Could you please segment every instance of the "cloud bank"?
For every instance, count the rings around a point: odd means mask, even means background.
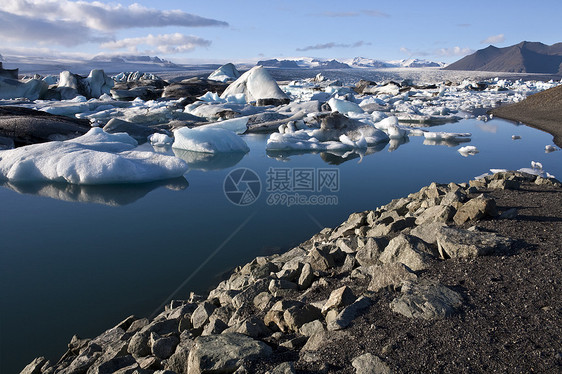
[[[331,42],[322,44],[318,44],[311,46],[307,46],[302,48],[298,48],[295,50],[303,52],[304,51],[317,50],[337,48],[355,48],[363,46],[367,46],[373,44],[369,42],[359,41],[352,44],[346,44]]]
[[[114,32],[122,29],[172,26],[181,27],[226,27],[229,23],[176,10],[161,10],[149,8],[136,4],[126,6],[116,3],[105,4],[97,1],[45,0],[11,0],[2,5],[0,12],[0,33],[5,41],[15,43],[32,43],[37,46],[58,45],[69,47],[90,43],[102,43],[103,48],[136,50],[134,43],[153,46],[162,53],[177,53],[189,51],[200,46],[208,46],[211,42],[195,36],[188,36],[178,33],[125,39],[116,41]]]

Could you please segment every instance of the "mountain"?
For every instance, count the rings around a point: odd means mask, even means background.
[[[168,60],[162,59],[157,56],[118,55],[99,55],[92,58],[92,61],[103,62],[126,63],[146,63],[159,64],[168,66],[175,65],[175,64]]]
[[[349,65],[353,67],[366,68],[382,68],[395,67],[395,65],[383,61],[372,59],[360,57],[355,57],[354,59],[346,63]]]
[[[407,59],[405,60],[401,60],[400,62],[400,66],[405,67],[415,68],[428,67],[443,67],[446,65],[445,64],[441,62],[437,62],[421,59]]]
[[[451,64],[444,69],[448,70],[468,70],[504,72],[529,73],[562,74],[562,43],[557,43],[549,46],[539,42],[530,42],[525,41],[508,47],[500,48],[491,45],[463,58],[456,62]]]
[[[314,59],[316,60],[312,60],[312,63],[317,64],[315,67],[323,68],[328,69],[347,69],[351,68],[349,65],[338,61],[334,59],[328,61],[320,60]]]
[[[256,65],[260,65],[265,67],[286,68],[300,68],[299,64],[296,61],[292,60],[283,60],[272,59],[268,60],[264,60],[258,61]]]

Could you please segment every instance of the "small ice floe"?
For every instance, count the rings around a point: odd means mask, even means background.
[[[479,151],[475,146],[465,146],[458,149],[458,151],[462,156],[467,157],[470,155],[474,155],[480,152]]]
[[[184,127],[174,131],[174,141],[172,147],[177,149],[181,149],[196,152],[210,153],[233,152],[249,152],[249,147],[242,138],[237,135],[232,131],[222,128],[204,126],[191,129]]]
[[[512,140],[517,140],[521,139],[521,136],[517,135],[512,135]]]
[[[542,163],[533,161],[531,161],[531,167],[534,169],[542,170],[543,168],[543,167]]]
[[[328,104],[332,110],[332,112],[339,112],[343,114],[354,113],[363,113],[364,111],[359,105],[353,102],[339,99],[335,98],[331,98],[328,102]]]
[[[546,145],[545,148],[545,153],[550,153],[555,151],[559,149],[552,145]]]
[[[152,145],[156,147],[162,147],[171,145],[173,143],[173,139],[168,136],[169,135],[158,133],[154,133],[148,137],[148,139],[151,144]]]
[[[458,133],[436,132],[429,132],[429,131],[423,133],[424,137],[429,140],[454,140],[459,142],[466,141],[470,141],[471,133]]]
[[[182,160],[176,157],[149,152],[134,150],[138,142],[126,133],[108,134],[100,128],[93,128],[84,135],[71,140],[63,141],[55,141],[21,147],[10,150],[2,151],[0,162],[0,178],[12,182],[62,182],[88,185],[101,184],[141,183],[179,177],[187,171],[188,165]]]

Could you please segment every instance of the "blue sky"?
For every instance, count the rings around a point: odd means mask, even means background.
[[[491,44],[503,47],[525,40],[551,44],[562,41],[559,20],[562,16],[562,0],[547,0],[534,3],[527,1],[415,1],[403,0],[398,2],[310,0],[289,1],[239,0],[188,1],[182,0],[138,1],[10,0],[0,10],[1,55],[93,56],[99,54],[143,54],[156,55],[177,62],[222,62],[305,56],[310,57],[346,59],[358,56],[383,60],[390,60],[414,57],[446,62],[452,62],[467,54]]]

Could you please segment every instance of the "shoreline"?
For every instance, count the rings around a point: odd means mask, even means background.
[[[333,372],[362,373],[361,368],[376,367],[384,372],[441,371],[445,372],[555,370],[562,365],[562,353],[555,343],[561,340],[558,296],[562,277],[556,239],[562,229],[562,188],[559,182],[516,172],[506,172],[461,184],[432,184],[414,193],[371,211],[355,213],[335,229],[325,229],[300,245],[282,254],[258,258],[238,268],[206,296],[192,295],[189,300],[173,300],[163,312],[152,320],[129,317],[93,340],[74,337],[68,351],[54,367],[43,358],[35,359],[22,373],[49,373],[81,370],[85,372],[200,373],[219,369],[225,372],[250,373],[278,372],[291,373]]]
[[[562,86],[558,86],[538,93],[530,96],[518,103],[503,106],[490,110],[489,113],[501,118],[522,123],[526,125],[548,133],[553,136],[553,141],[558,147],[562,148]]]

